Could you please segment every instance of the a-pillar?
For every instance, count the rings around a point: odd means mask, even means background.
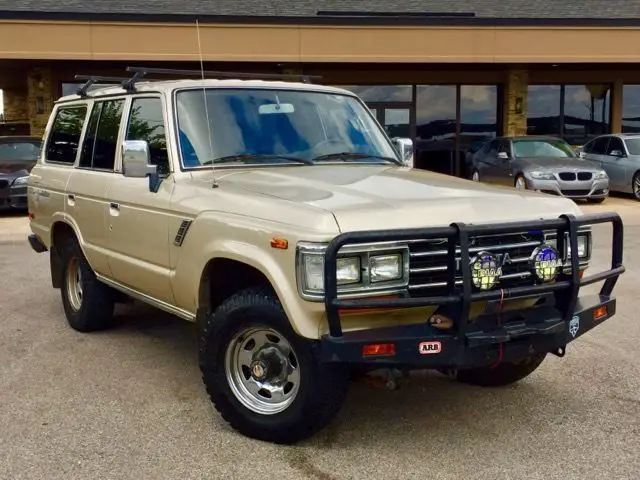
[[[503,135],[507,136],[522,135],[527,135],[527,94],[529,78],[528,70],[524,68],[510,68],[507,73],[507,79],[505,83],[503,105],[504,105],[503,116]]]
[[[52,111],[54,99],[53,85],[51,68],[46,67],[30,68],[27,77],[28,118],[31,130],[31,135],[38,136],[42,136],[49,118],[50,112]]]

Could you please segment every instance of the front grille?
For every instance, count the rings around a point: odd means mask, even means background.
[[[562,194],[562,195],[571,197],[572,196],[585,196],[589,194],[591,190],[561,190]]]
[[[0,179],[0,188],[7,188],[9,185],[9,181],[5,179]]]
[[[575,181],[576,179],[576,174],[573,172],[561,172],[558,174],[560,179],[564,181]]]
[[[577,176],[578,180],[583,181],[587,181],[592,179],[593,174],[590,172],[578,172]]]
[[[508,254],[509,261],[504,263],[502,270],[503,274],[500,280],[500,287],[507,288],[522,285],[528,282],[533,283],[532,273],[529,268],[528,261],[535,248],[543,242],[544,238],[543,232],[524,232],[510,234],[475,236],[470,237],[470,258],[479,252],[485,250],[495,254]],[[445,295],[447,290],[447,281],[449,277],[449,271],[447,263],[447,240],[417,240],[409,243],[410,257],[410,268],[409,289],[411,296],[440,295]],[[457,252],[456,284],[461,286],[462,278],[459,266],[460,250],[458,245]]]

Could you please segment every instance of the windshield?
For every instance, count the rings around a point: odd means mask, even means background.
[[[332,162],[362,162],[388,163],[390,158],[397,162],[396,152],[361,102],[347,95],[278,89],[247,89],[208,88],[178,91],[176,98],[177,116],[181,157],[184,167],[196,167],[220,163],[227,165],[240,164],[301,164]]]
[[[640,155],[640,138],[629,138],[631,139],[626,139],[625,141],[628,151],[630,155]]]
[[[538,139],[534,140],[513,140],[513,151],[514,157],[526,157],[530,158],[551,157],[573,158],[577,156],[571,146],[566,142],[560,139],[549,139],[541,140]]]
[[[31,142],[19,142],[4,143],[0,144],[0,161],[5,162],[37,161],[40,151],[39,145]]]

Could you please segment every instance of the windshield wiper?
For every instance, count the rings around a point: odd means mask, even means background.
[[[221,163],[228,163],[242,161],[264,160],[275,159],[281,159],[309,165],[313,165],[313,161],[308,159],[284,155],[266,154],[240,154],[236,155],[230,155],[205,161],[200,165],[213,165]]]
[[[382,160],[394,163],[399,163],[397,159],[392,157],[381,156],[363,153],[353,152],[338,152],[334,153],[326,154],[313,158],[314,162],[320,161],[331,160],[339,160],[346,161],[350,159],[371,158]]]

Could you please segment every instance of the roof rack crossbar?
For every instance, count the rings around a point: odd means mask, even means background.
[[[197,70],[175,69],[136,67],[127,67],[126,71],[144,75],[150,74],[182,76],[232,78],[259,79],[292,79],[300,80],[305,83],[311,83],[311,79],[321,79],[321,76],[304,75],[281,73],[283,74],[271,73],[243,72],[207,71]]]
[[[109,76],[89,75],[76,75],[73,77],[77,80],[85,80],[85,83],[77,88],[76,93],[80,96],[85,97],[87,93],[90,86],[98,82],[120,82],[124,88],[125,83],[130,81],[130,78]]]

